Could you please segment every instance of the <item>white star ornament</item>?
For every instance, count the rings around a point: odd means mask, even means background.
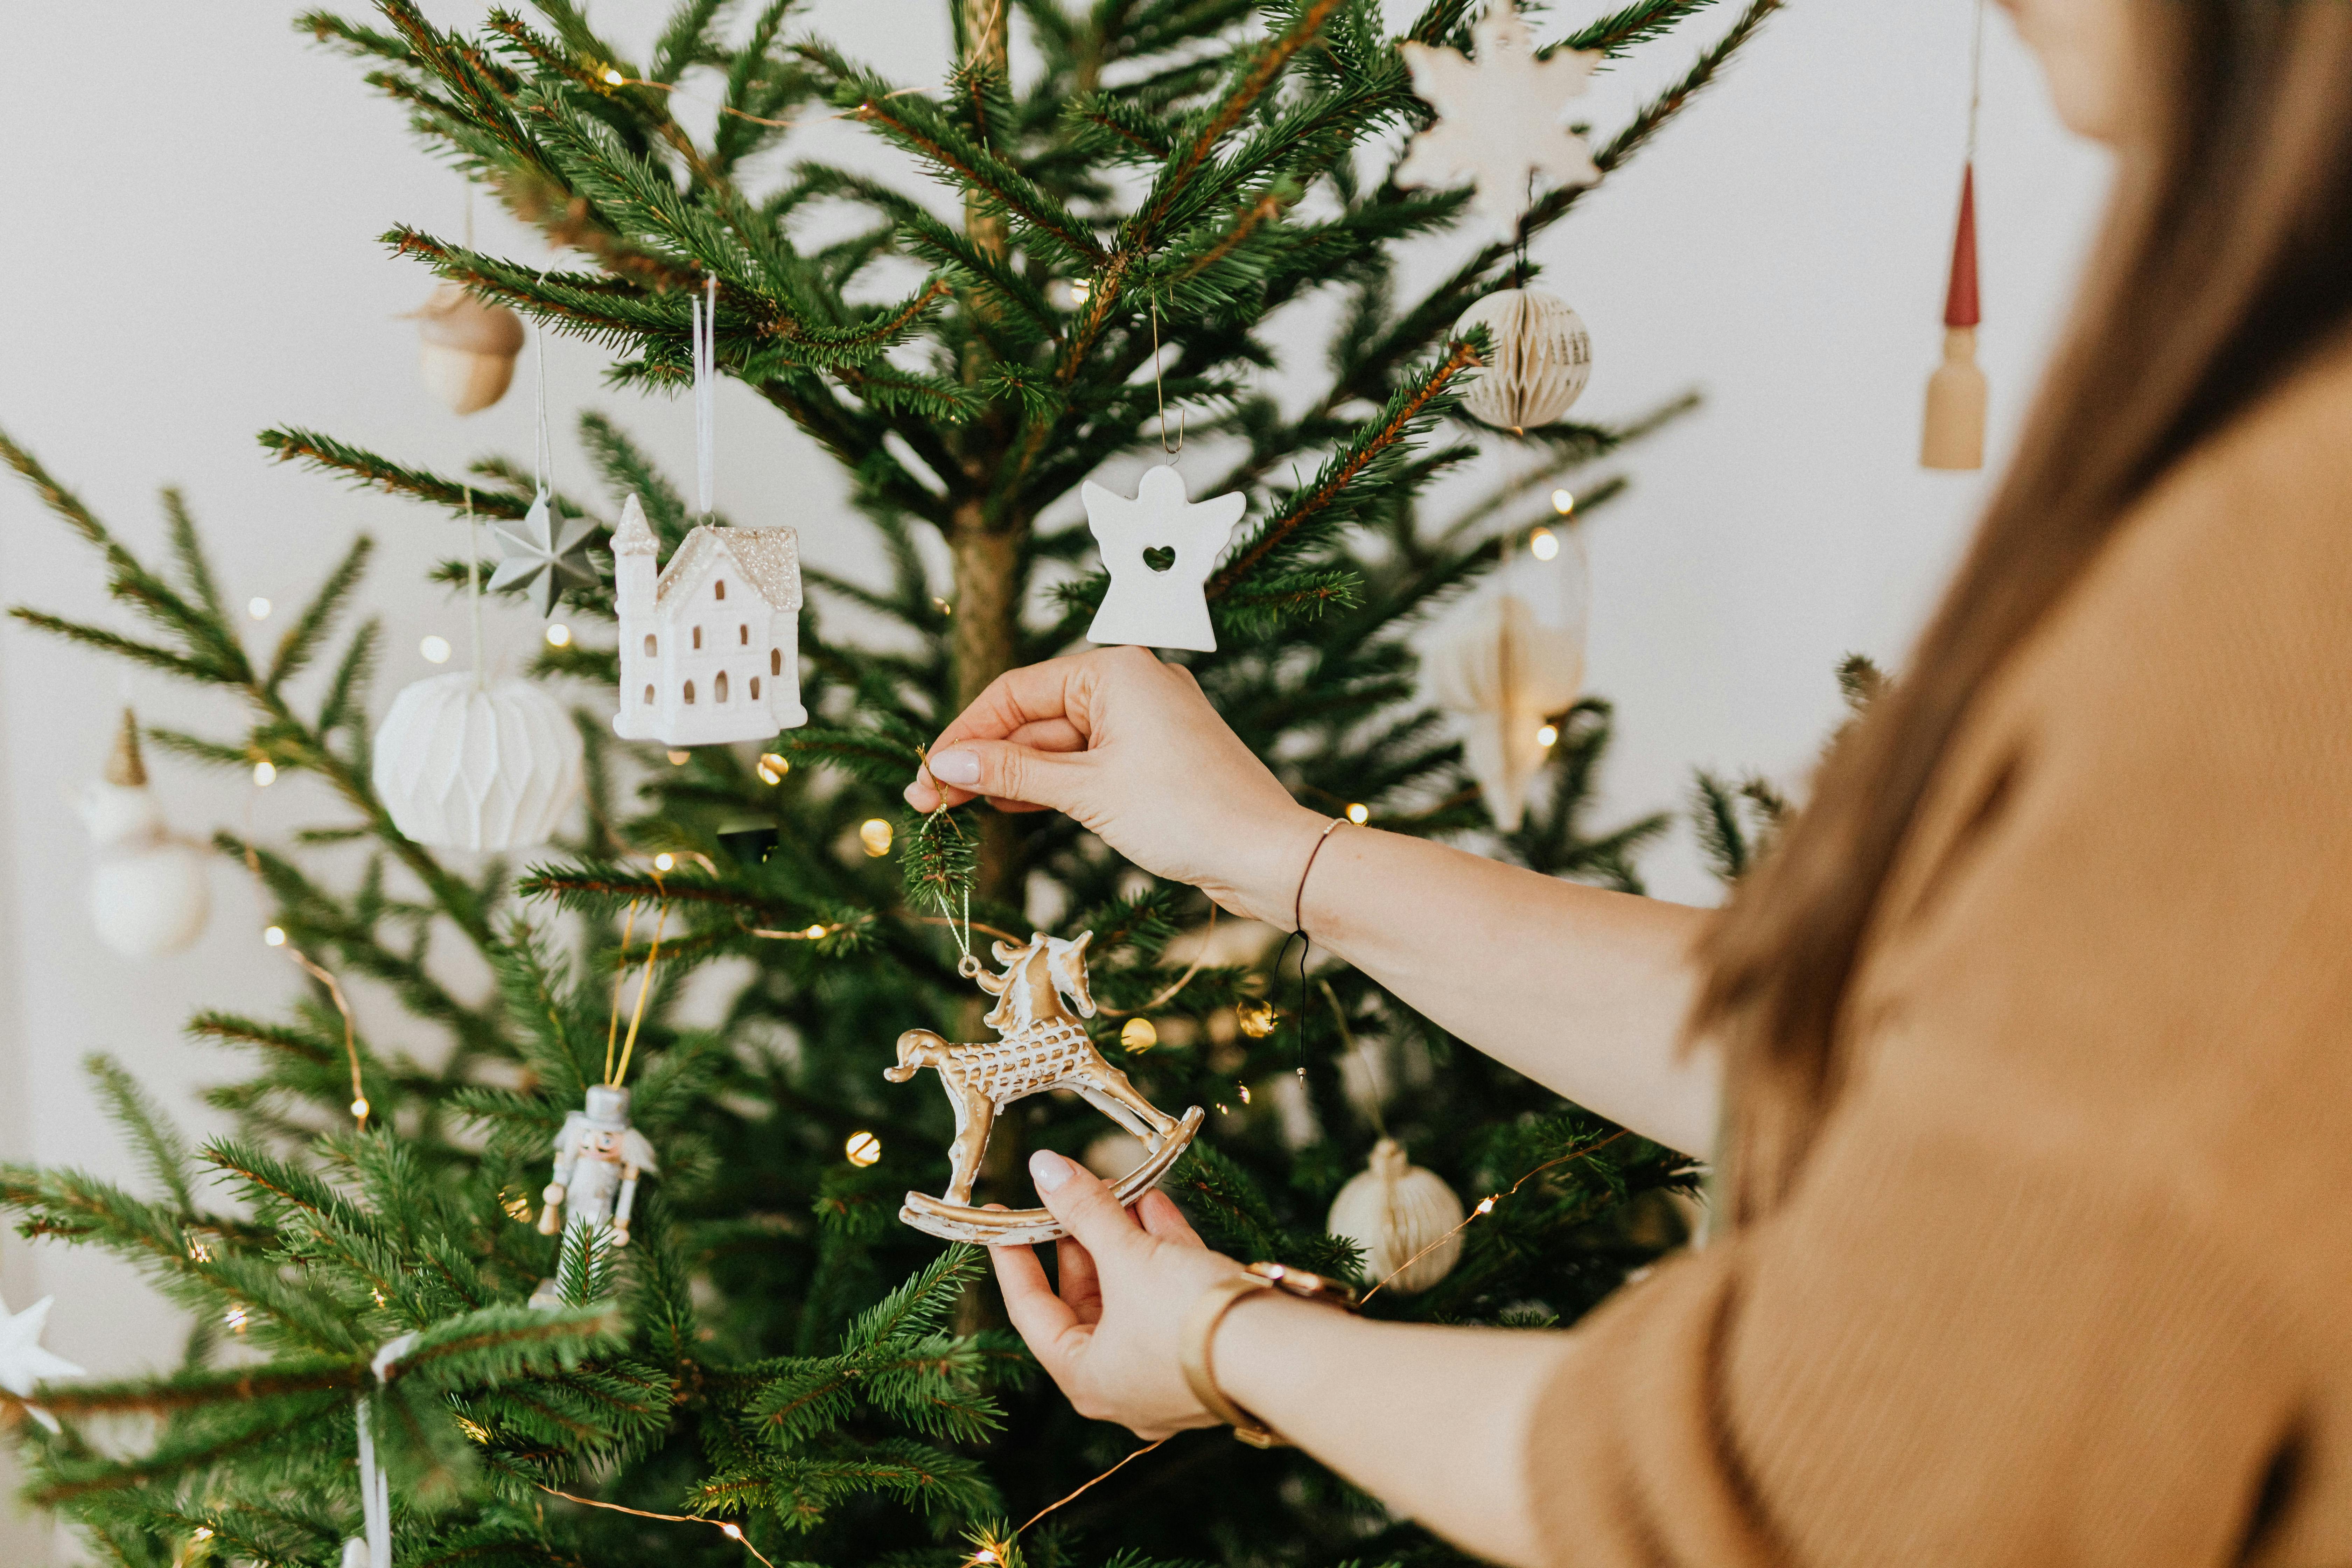
[[[0,1300],[0,1385],[21,1400],[28,1397],[42,1380],[87,1376],[85,1371],[38,1344],[54,1298],[45,1298],[32,1307],[12,1317]],[[27,1403],[26,1412],[54,1434],[60,1430],[58,1421],[47,1412]]]
[[[1475,59],[1450,49],[1409,42],[1402,45],[1417,95],[1433,104],[1440,117],[1415,138],[1395,178],[1400,185],[1424,188],[1448,187],[1467,175],[1476,180],[1473,208],[1505,239],[1512,238],[1528,203],[1530,175],[1541,173],[1560,187],[1596,184],[1601,176],[1582,137],[1563,128],[1571,100],[1582,94],[1602,55],[1597,51],[1559,51],[1544,60],[1536,58],[1530,32],[1507,0],[1496,0],[1474,29]]]
[[[1206,579],[1247,506],[1245,495],[1233,491],[1195,504],[1188,501],[1182,479],[1171,465],[1147,470],[1132,500],[1088,481],[1082,487],[1082,500],[1111,582],[1087,635],[1093,643],[1212,651],[1217,647],[1203,593]]]

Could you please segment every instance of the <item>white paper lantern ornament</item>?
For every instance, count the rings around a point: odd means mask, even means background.
[[[398,831],[418,844],[478,852],[528,847],[550,841],[583,785],[584,750],[565,709],[537,685],[520,679],[487,683],[481,672],[478,532],[469,509],[468,598],[473,627],[472,668],[415,681],[399,691],[373,741],[372,782]]]
[[[1561,417],[1583,392],[1591,376],[1591,354],[1589,334],[1579,314],[1559,297],[1538,289],[1500,289],[1478,300],[1457,321],[1453,336],[1464,339],[1474,326],[1486,328],[1492,346],[1479,371],[1469,379],[1461,402],[1465,410],[1486,424],[1518,431],[1547,425]]]
[[[132,958],[152,958],[185,950],[203,932],[210,911],[205,850],[173,835],[152,791],[140,751],[135,715],[127,708],[103,779],[84,784],[76,804],[96,849],[90,892],[90,914],[100,939],[112,950]]]
[[[1355,1242],[1361,1250],[1364,1279],[1401,1293],[1416,1293],[1438,1283],[1458,1262],[1463,1244],[1459,1230],[1465,1218],[1464,1205],[1440,1175],[1411,1163],[1401,1143],[1383,1136],[1373,1148],[1367,1169],[1348,1182],[1336,1196],[1326,1225],[1329,1232]]]
[[[1505,832],[1516,831],[1523,820],[1528,788],[1558,736],[1545,737],[1549,721],[1573,705],[1582,689],[1590,583],[1580,530],[1566,529],[1559,556],[1549,562],[1518,559],[1507,563],[1499,579],[1443,626],[1422,662],[1428,700],[1454,717],[1468,764],[1496,826]]]
[[[582,742],[563,707],[534,683],[518,679],[485,685],[474,671],[438,675],[414,683],[400,691],[374,738],[373,777],[377,793],[402,835],[422,845],[476,851],[504,850],[545,844],[555,834],[581,786],[584,764]]]

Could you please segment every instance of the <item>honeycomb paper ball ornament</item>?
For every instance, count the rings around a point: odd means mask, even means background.
[[[417,681],[399,692],[374,739],[373,784],[399,831],[418,844],[471,850],[500,850],[544,844],[552,836],[581,787],[583,770],[582,741],[560,703],[528,680],[509,679],[482,688],[469,672],[455,672]]]
[[[1482,370],[1470,380],[1462,399],[1465,410],[1486,424],[1519,431],[1557,421],[1577,401],[1591,377],[1591,341],[1580,317],[1562,299],[1543,290],[1517,289],[1498,290],[1479,300],[1458,320],[1453,335],[1459,340],[1474,327],[1486,327],[1492,345]]]
[[[419,325],[421,374],[428,388],[456,413],[466,416],[496,404],[508,389],[526,334],[520,319],[511,310],[482,301],[458,285],[446,283],[437,288],[425,305],[415,313]]]
[[[1432,1287],[1447,1275],[1460,1258],[1465,1206],[1445,1182],[1432,1171],[1411,1164],[1401,1144],[1384,1137],[1373,1147],[1368,1168],[1345,1184],[1335,1198],[1326,1226],[1331,1234],[1354,1241],[1361,1249],[1365,1279],[1402,1293],[1415,1293]]]

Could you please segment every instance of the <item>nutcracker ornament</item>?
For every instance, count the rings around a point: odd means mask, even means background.
[[[545,1205],[538,1226],[541,1235],[563,1235],[565,1254],[556,1278],[589,1232],[607,1231],[611,1247],[625,1247],[640,1174],[659,1174],[655,1152],[649,1142],[630,1125],[630,1089],[617,1085],[595,1084],[586,1090],[584,1109],[569,1113],[555,1139],[552,1179],[543,1193]],[[530,1300],[534,1307],[548,1308],[562,1304],[556,1279],[543,1280]]]
[[[998,940],[992,950],[1003,972],[992,975],[968,952],[959,971],[999,1000],[984,1020],[1001,1037],[989,1043],[951,1043],[928,1029],[908,1029],[897,1043],[898,1064],[883,1074],[890,1082],[907,1083],[923,1068],[936,1068],[953,1105],[957,1130],[951,1151],[951,1177],[943,1197],[908,1192],[899,1217],[906,1224],[940,1238],[996,1246],[1024,1245],[1056,1239],[1067,1234],[1045,1208],[1004,1210],[971,1206],[972,1189],[995,1118],[1012,1102],[1048,1089],[1072,1089],[1142,1142],[1147,1157],[1111,1184],[1121,1205],[1131,1205],[1160,1180],[1194,1137],[1205,1113],[1193,1106],[1180,1120],[1162,1113],[1094,1047],[1080,1019],[1095,1015],[1085,956],[1091,931],[1069,941],[1035,932],[1026,945]]]

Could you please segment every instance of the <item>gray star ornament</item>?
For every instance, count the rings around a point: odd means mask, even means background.
[[[1455,50],[1414,43],[1402,45],[1416,93],[1437,109],[1439,118],[1415,138],[1396,176],[1398,184],[1429,189],[1449,185],[1466,174],[1476,181],[1473,209],[1505,240],[1513,237],[1528,199],[1530,176],[1540,173],[1561,187],[1596,184],[1601,176],[1582,137],[1565,128],[1571,100],[1583,92],[1601,53],[1562,50],[1538,60],[1528,28],[1509,0],[1493,0],[1473,31],[1475,57],[1466,58]]]
[[[521,584],[543,618],[553,614],[563,590],[569,587],[593,588],[599,580],[588,559],[587,546],[596,529],[591,520],[577,516],[557,518],[547,492],[540,492],[523,520],[495,522],[491,530],[502,557],[488,585],[494,593]]]

